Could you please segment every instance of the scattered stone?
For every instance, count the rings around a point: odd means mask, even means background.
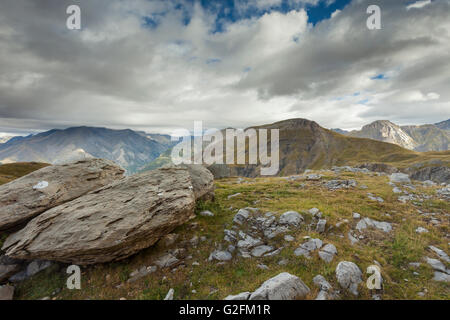
[[[248,300],[251,294],[250,292],[245,292],[235,295],[231,295],[227,296],[224,300],[230,300],[235,301],[244,300]]]
[[[214,260],[223,261],[228,261],[232,259],[232,254],[227,251],[221,251],[217,250],[212,253],[211,254],[208,259],[210,261]]]
[[[443,260],[448,263],[450,263],[450,259],[448,255],[442,250],[434,246],[429,246],[430,249],[434,252]]]
[[[157,267],[155,266],[148,266],[150,267],[143,266],[143,267],[137,270],[136,270],[130,274],[130,278],[126,281],[130,283],[131,283],[135,282],[144,277],[148,275],[157,271]]]
[[[212,211],[204,210],[206,211],[201,211],[200,214],[201,216],[206,217],[214,217],[214,213],[210,212]]]
[[[321,212],[320,211],[318,208],[312,208],[307,211],[314,217]]]
[[[269,270],[269,267],[267,265],[263,264],[258,264],[257,267],[263,270]]]
[[[158,257],[160,258],[156,261],[155,262],[156,265],[161,268],[165,268],[173,266],[179,262],[179,261],[180,260],[170,253],[168,253]]]
[[[253,237],[249,235],[245,235],[244,239],[238,241],[237,246],[238,248],[242,248],[249,249],[263,244],[262,240],[254,238]]]
[[[390,181],[394,183],[410,183],[411,181],[408,175],[403,173],[392,173],[390,177]]]
[[[285,235],[284,238],[285,241],[290,242],[294,241],[295,239],[293,236],[289,235]]]
[[[266,281],[257,289],[253,292],[249,298],[249,300],[293,300],[305,298],[309,294],[310,290],[303,282],[301,279],[295,276],[288,273],[284,272]]]
[[[358,213],[354,212],[353,215],[353,219],[355,219],[356,220],[361,218],[361,215]]]
[[[172,287],[168,292],[165,298],[163,299],[166,300],[173,300],[174,298],[174,290]]]
[[[355,263],[346,261],[341,261],[338,265],[336,269],[336,275],[338,282],[342,288],[350,291],[353,295],[358,296],[358,286],[362,281],[362,272]]]
[[[447,272],[447,270],[444,264],[440,261],[436,259],[428,258],[427,256],[426,260],[429,265],[434,269],[432,270],[439,271],[445,273]]]
[[[297,227],[305,220],[303,218],[298,212],[294,211],[290,211],[286,212],[281,215],[279,220],[280,224],[288,225],[292,226]]]
[[[235,223],[239,225],[241,225],[245,222],[246,222],[250,215],[250,213],[248,210],[244,209],[240,209],[233,219],[233,223]]]
[[[402,190],[400,188],[396,187],[393,188],[393,193],[400,194],[398,193],[402,193]]]
[[[317,181],[321,179],[322,177],[322,175],[316,174],[309,174],[305,176],[305,177],[307,181]]]
[[[416,228],[415,232],[420,234],[424,233],[428,233],[428,230],[422,227],[417,227],[419,228]]]
[[[287,259],[283,259],[279,261],[278,264],[278,265],[283,266],[287,265],[289,262]]]
[[[374,200],[372,201],[377,201],[381,203],[385,202],[384,201],[381,197],[377,197],[370,193],[367,193],[369,199]]]
[[[261,245],[256,247],[251,251],[251,255],[255,257],[260,257],[265,254],[269,252],[273,251],[274,248],[270,246],[265,245]]]
[[[332,190],[336,190],[346,188],[346,189],[357,186],[357,182],[354,180],[331,180],[327,182],[326,181],[325,185],[328,189]]]
[[[325,231],[327,220],[323,219],[320,219],[317,224],[316,228],[316,232],[321,233],[325,232]]]
[[[303,256],[307,258],[311,257],[310,256],[310,252],[314,251],[321,248],[323,243],[320,239],[312,239],[307,242],[303,243],[300,247],[295,250],[294,253],[297,256]]]
[[[348,239],[349,239],[352,245],[353,245],[359,242],[360,241],[356,238],[349,232],[347,235],[348,235]]]
[[[4,286],[0,286],[0,300],[13,300],[14,291],[14,287],[9,285],[2,285]]]
[[[233,198],[236,197],[240,196],[242,194],[240,193],[235,193],[237,194],[229,195],[227,198],[228,200]]]
[[[319,252],[319,257],[326,262],[329,263],[333,260],[334,256],[337,254],[337,250],[335,246],[332,244],[326,244]]]
[[[49,261],[33,260],[27,267],[26,272],[28,277],[30,277],[50,267],[53,264]]]
[[[392,226],[390,223],[386,222],[380,222],[369,218],[365,218],[361,220],[360,220],[356,226],[356,229],[361,232],[362,231],[369,227],[374,227],[387,233],[388,233],[392,230]]]

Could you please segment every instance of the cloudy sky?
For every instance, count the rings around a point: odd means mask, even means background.
[[[374,120],[387,119],[400,124],[418,124],[438,122],[450,118],[450,0],[416,1],[390,0],[185,0],[1,0],[0,5],[0,132],[25,133],[81,125],[137,129],[152,132],[169,132],[173,128],[192,128],[194,120],[203,120],[206,127],[242,127],[298,117],[311,119],[328,128],[357,128]],[[369,30],[366,26],[367,6],[375,4],[381,7],[382,30]],[[66,9],[72,3],[81,7],[81,30],[68,30],[66,26]]]

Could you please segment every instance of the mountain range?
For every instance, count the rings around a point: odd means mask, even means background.
[[[152,134],[130,130],[114,130],[105,128],[87,127],[75,127],[62,130],[56,129],[25,137],[15,137],[0,145],[0,163],[25,162],[39,162],[55,164],[59,164],[90,157],[109,159],[121,165],[130,174],[137,172],[139,168],[152,161],[173,145],[168,135]]]
[[[434,151],[444,151],[449,150],[450,138],[450,119],[439,123],[423,125],[419,125],[399,126],[387,120],[379,120],[365,126],[360,130],[347,131],[340,129],[332,129],[334,131],[347,136],[365,138],[391,143],[396,144],[404,148],[421,152]]]
[[[363,127],[361,131],[328,130],[313,121],[302,119],[292,119],[252,128],[259,129],[280,129],[280,175],[296,174],[308,169],[315,169],[334,166],[360,164],[368,162],[389,163],[399,166],[421,161],[449,159],[449,152],[428,154],[415,151],[448,150],[449,130],[449,120],[434,125],[412,126],[398,126],[388,121],[378,121]],[[171,162],[170,152],[174,144],[168,135],[154,134],[130,130],[117,130],[93,127],[75,127],[62,130],[56,129],[24,137],[15,137],[0,145],[0,163],[25,162],[37,162],[59,164],[92,157],[112,160],[126,169],[128,174],[154,169]],[[257,176],[260,168],[256,166],[235,166],[213,165],[212,168],[217,176],[239,175],[244,176]]]

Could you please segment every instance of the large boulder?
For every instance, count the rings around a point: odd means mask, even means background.
[[[49,210],[29,222],[25,228],[7,238],[2,248],[8,256],[20,259],[34,259],[51,260],[82,265],[108,262],[126,258],[156,243],[159,239],[190,219],[194,215],[195,199],[190,172],[185,168],[162,168],[126,178],[91,192],[74,200]]]
[[[419,169],[410,169],[410,178],[414,180],[425,181],[429,180],[433,181],[437,183],[445,183],[450,184],[450,167],[446,167],[440,166],[442,167],[427,167]]]
[[[296,276],[293,275],[286,272],[284,272],[266,281],[257,289],[253,292],[249,298],[249,300],[292,300],[303,299],[309,294],[310,290],[302,280]]]
[[[25,176],[4,185],[0,186],[0,230],[10,229],[22,224],[44,212],[52,208],[79,197],[91,191],[109,184],[123,177],[124,170],[112,162],[107,160],[99,159],[91,159],[70,164],[49,166],[33,172]]]
[[[198,200],[214,200],[214,177],[212,173],[208,169],[202,165],[182,165],[188,169],[191,176],[193,188],[194,188],[195,198]]]

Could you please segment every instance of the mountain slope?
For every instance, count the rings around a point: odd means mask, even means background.
[[[437,123],[434,125],[440,129],[445,130],[450,130],[450,119],[448,119],[448,120]]]
[[[440,129],[435,125],[424,125],[420,126],[402,126],[401,128],[416,142],[416,146],[414,149],[417,151],[424,152],[433,150],[436,151],[444,151],[449,149],[450,137],[450,131]]]
[[[430,153],[424,154],[404,149],[396,145],[369,139],[345,136],[323,128],[316,123],[305,119],[293,119],[253,128],[258,129],[279,129],[280,149],[280,170],[278,174],[283,176],[301,173],[306,169],[317,169],[335,166],[352,165],[373,162],[392,164],[399,167],[406,166],[422,161],[427,161],[433,159],[438,159],[446,161],[450,160],[450,153]],[[221,165],[214,165],[210,167],[216,177],[239,176],[257,177],[260,173],[261,165],[235,165],[231,166]],[[247,147],[246,154],[249,152]]]
[[[404,148],[412,150],[417,146],[417,142],[410,136],[399,126],[389,121],[385,120],[379,120],[365,126],[359,131],[353,131],[348,134],[352,137],[366,138],[390,143],[396,144]]]
[[[170,137],[161,135],[153,135],[141,133],[130,130],[114,130],[105,128],[83,127],[75,127],[62,130],[52,130],[35,135],[12,140],[0,145],[0,162],[4,163],[15,162],[27,162],[31,161],[51,163],[63,163],[90,157],[102,158],[114,161],[126,169],[128,173],[134,173],[142,166],[153,160],[170,147]]]

